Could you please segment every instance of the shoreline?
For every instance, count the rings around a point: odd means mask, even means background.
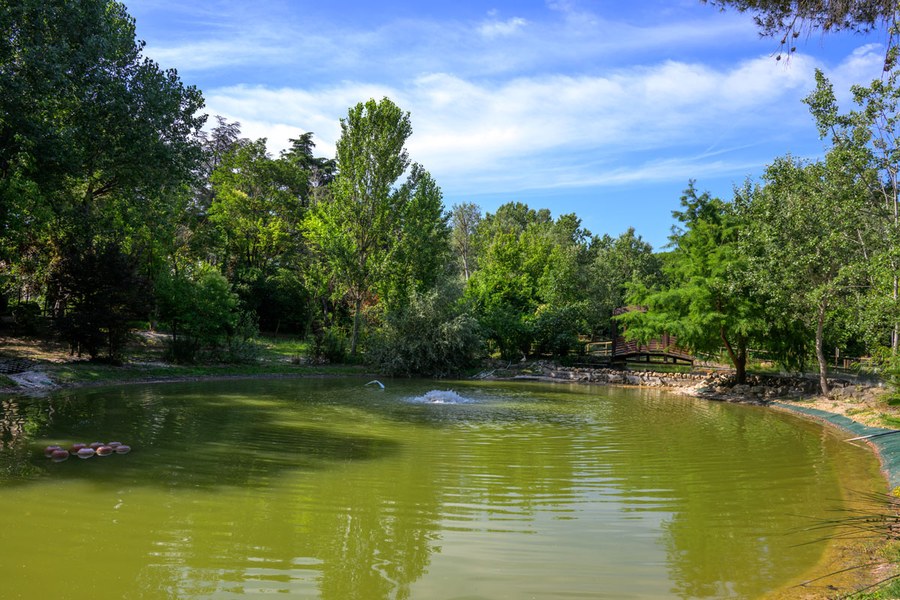
[[[840,400],[842,396],[825,398],[809,395],[789,394],[789,398],[777,398],[756,387],[752,393],[742,393],[754,386],[735,392],[710,384],[710,377],[677,378],[678,385],[671,385],[657,374],[641,375],[651,379],[650,385],[642,385],[638,375],[619,372],[624,380],[613,382],[576,372],[561,370],[549,373],[524,373],[520,371],[501,375],[490,374],[469,378],[491,381],[591,384],[627,388],[660,389],[674,394],[720,402],[728,402],[755,405],[787,413],[819,423],[832,431],[851,436],[850,441],[861,441],[878,458],[886,492],[900,492],[900,434],[900,430],[874,426],[857,421],[842,413],[857,407],[859,402]],[[886,529],[884,536],[852,540],[836,539],[829,544],[820,562],[792,583],[765,596],[770,599],[795,598],[818,599],[832,597],[837,589],[834,584],[846,589],[858,589],[898,572],[898,565],[881,563],[873,567],[877,552],[891,541]],[[33,387],[0,388],[0,400],[5,396],[39,396],[69,390],[125,385],[151,385],[172,383],[237,380],[300,379],[378,376],[368,372],[322,372],[300,367],[294,372],[219,373],[154,375],[54,383],[50,378],[54,368],[36,370],[47,378]],[[818,407],[837,403],[843,411],[833,412]],[[866,557],[868,566],[858,570],[860,557]]]

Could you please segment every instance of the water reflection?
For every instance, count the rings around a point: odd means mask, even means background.
[[[821,435],[818,427],[753,409],[622,390],[532,386],[457,386],[460,402],[409,402],[435,391],[427,383],[395,382],[377,394],[353,381],[253,382],[97,390],[5,403],[0,434],[4,484],[0,491],[0,528],[9,533],[0,552],[0,577],[24,597],[58,597],[99,592],[116,597],[223,598],[270,593],[319,598],[526,597],[755,597],[814,564],[823,548],[783,534],[797,527],[797,515],[824,515],[839,502],[842,467],[867,472],[877,484],[877,465],[870,455]],[[40,451],[48,443],[115,438],[131,441],[133,453],[114,459],[49,463]],[[48,582],[46,548],[74,549]],[[105,568],[97,567],[94,548],[107,549]],[[18,526],[26,505],[28,530]]]

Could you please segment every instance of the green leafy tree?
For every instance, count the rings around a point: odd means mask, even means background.
[[[378,102],[371,100],[351,107],[346,119],[341,119],[341,136],[337,144],[337,160],[338,174],[332,185],[332,198],[316,203],[305,222],[304,229],[329,281],[333,297],[348,297],[352,309],[353,324],[350,342],[350,354],[355,357],[359,341],[363,307],[366,302],[375,302],[375,291],[389,279],[398,246],[396,242],[397,220],[402,219],[408,194],[401,193],[394,185],[410,164],[405,144],[412,132],[409,116],[387,97]]]
[[[141,274],[135,257],[124,253],[116,243],[110,243],[100,246],[66,246],[53,268],[53,301],[60,309],[59,330],[69,343],[73,353],[87,353],[91,359],[98,359],[104,351],[108,360],[119,363],[123,358],[131,321],[143,317],[149,308],[150,288],[149,280]]]
[[[371,363],[382,372],[391,375],[411,376],[415,375],[441,377],[457,374],[476,363],[482,352],[483,342],[477,320],[466,312],[461,300],[461,291],[446,283],[422,292],[413,292],[407,303],[388,312],[384,326],[374,335],[368,357]]]
[[[277,330],[284,324],[298,329],[305,324],[309,301],[300,272],[305,266],[307,255],[301,224],[309,203],[309,173],[299,161],[286,158],[274,159],[266,153],[266,139],[242,144],[224,158],[211,177],[214,198],[208,210],[208,252],[235,286],[245,308],[257,314],[263,327],[269,330]]]
[[[312,139],[313,132],[306,132],[295,138],[290,138],[291,145],[289,149],[282,151],[280,158],[295,167],[294,172],[304,174],[306,180],[305,185],[307,192],[305,196],[310,204],[319,198],[319,193],[333,181],[336,174],[336,160],[313,156],[313,151],[315,144]]]
[[[226,345],[229,337],[234,334],[240,321],[239,300],[225,277],[214,267],[205,262],[193,265],[186,265],[177,271],[164,273],[158,280],[157,291],[160,321],[168,325],[171,332],[170,357],[179,362],[194,362],[202,352],[209,352]]]
[[[839,111],[832,85],[821,71],[816,72],[817,88],[805,100],[815,118],[822,138],[828,137],[848,168],[853,169],[858,179],[871,190],[871,202],[858,217],[857,234],[867,266],[868,284],[861,296],[861,328],[875,354],[886,356],[889,369],[895,369],[900,347],[900,179],[900,118],[897,111],[900,104],[899,67],[894,67],[886,78],[872,81],[869,86],[856,86],[852,88],[853,99],[858,108],[843,114]]]
[[[442,200],[442,192],[432,176],[418,164],[413,164],[406,182],[398,190],[394,225],[392,257],[385,277],[376,287],[389,308],[404,303],[412,293],[425,291],[432,288],[446,275],[450,258],[450,231]]]
[[[196,114],[203,102],[198,90],[183,85],[174,70],[162,70],[154,62],[141,56],[143,44],[135,40],[135,23],[121,3],[99,0],[77,2],[24,0],[0,3],[0,160],[0,229],[4,232],[0,258],[12,265],[10,272],[23,279],[12,287],[36,287],[35,294],[50,298],[72,297],[72,290],[87,289],[97,274],[78,267],[91,262],[72,257],[128,255],[131,261],[146,260],[145,273],[153,261],[154,248],[164,245],[172,216],[177,213],[200,154],[195,135],[205,120]],[[65,312],[75,305],[67,301],[53,306],[56,317],[68,323],[77,315]]]
[[[474,203],[455,204],[450,210],[451,240],[452,248],[464,278],[466,282],[476,267],[477,255],[475,238],[478,226],[481,220],[481,209]]]
[[[682,210],[672,212],[681,225],[674,230],[671,240],[673,249],[663,268],[667,284],[651,288],[635,283],[628,298],[630,304],[646,307],[646,311],[631,311],[621,316],[628,337],[645,341],[665,333],[674,334],[679,344],[696,352],[715,353],[724,347],[734,367],[738,384],[746,381],[747,352],[751,342],[760,339],[765,330],[762,321],[762,307],[748,292],[740,277],[746,265],[738,243],[741,224],[733,203],[727,203],[706,193],[698,194],[692,180],[681,199]]]
[[[532,243],[540,240],[532,234],[531,240],[525,239],[528,227],[545,227],[551,223],[549,211],[535,211],[520,203],[510,203],[500,206],[495,214],[487,214],[477,229],[479,269],[471,275],[466,288],[466,295],[484,329],[486,337],[503,358],[512,359],[529,353],[532,341],[529,319],[540,303],[537,297],[538,280],[543,270],[544,262],[534,257],[549,249],[549,244],[540,249]]]
[[[652,246],[635,233],[634,227],[614,238],[606,234],[593,244],[593,260],[586,270],[587,276],[584,284],[589,291],[587,296],[588,308],[588,317],[591,323],[591,329],[595,334],[612,336],[612,319],[615,309],[626,306],[626,297],[629,284],[651,288],[662,282],[662,256],[653,252]]]
[[[196,137],[201,147],[201,158],[197,166],[194,184],[194,198],[190,207],[191,217],[195,220],[191,225],[195,227],[206,215],[212,203],[215,193],[211,180],[213,174],[223,163],[229,155],[235,152],[250,141],[241,137],[241,123],[237,121],[229,122],[224,117],[217,115],[216,119],[217,125],[208,132],[204,130],[198,131]]]
[[[788,157],[780,158],[767,168],[763,178],[764,183],[742,208],[747,227],[741,250],[748,256],[748,274],[756,291],[766,298],[767,309],[802,328],[814,342],[822,393],[828,393],[825,347],[826,329],[859,281],[865,262],[865,240],[859,228],[861,216],[866,214],[869,191],[850,166],[843,148],[831,149],[823,161],[807,163]]]
[[[466,296],[484,329],[486,337],[503,358],[513,359],[534,351],[564,355],[576,349],[578,336],[589,328],[586,320],[587,268],[593,260],[592,247],[594,239],[575,215],[562,215],[555,222],[547,209],[536,211],[521,203],[510,203],[500,206],[496,213],[486,215],[477,228],[476,239],[480,264],[467,283]]]

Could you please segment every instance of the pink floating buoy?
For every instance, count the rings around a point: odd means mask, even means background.
[[[47,446],[44,450],[44,453],[45,457],[49,458],[53,455],[54,451],[61,450],[63,449],[60,446],[56,445],[49,445],[51,446]]]
[[[87,445],[82,443],[74,443],[70,448],[70,453],[74,455],[77,455],[80,450],[87,447]]]
[[[106,445],[114,449],[122,445],[122,443],[117,441],[111,441],[106,444]]]
[[[88,447],[84,447],[78,450],[77,455],[79,458],[86,459],[93,457],[95,454],[95,450]]]
[[[90,444],[87,446],[95,450],[100,447],[106,444],[103,443],[98,441],[99,442],[94,442]]]
[[[113,448],[107,445],[103,445],[98,447],[95,451],[97,456],[108,456],[112,454],[114,450]]]
[[[58,448],[51,453],[50,457],[52,461],[56,463],[66,461],[69,457],[69,453],[66,449]]]
[[[131,450],[130,446],[128,446],[123,444],[118,446],[114,449],[117,454],[126,454],[130,452]]]

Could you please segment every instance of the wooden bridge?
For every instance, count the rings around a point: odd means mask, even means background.
[[[640,362],[670,364],[683,364],[692,365],[694,358],[687,350],[678,346],[676,337],[667,333],[644,344],[624,338],[624,332],[614,323],[614,336],[612,341],[586,342],[585,349],[587,355],[598,358],[602,362],[611,363]],[[615,315],[621,314],[630,310],[642,310],[634,307],[625,307],[614,310]]]

